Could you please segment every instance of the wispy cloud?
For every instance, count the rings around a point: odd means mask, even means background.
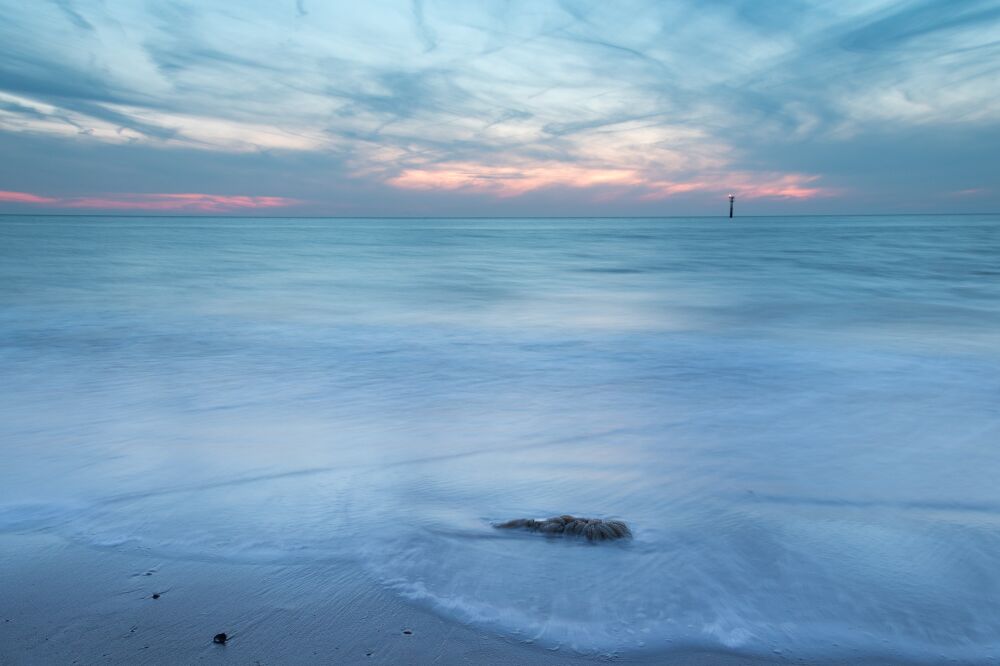
[[[83,148],[141,162],[151,151],[180,156],[192,150],[242,161],[260,175],[248,191],[261,191],[280,172],[287,197],[310,199],[318,207],[380,210],[389,201],[404,211],[417,192],[511,202],[545,192],[573,191],[574,202],[589,200],[625,212],[681,201],[689,207],[730,190],[764,202],[870,201],[886,188],[870,173],[857,177],[827,160],[838,150],[877,160],[888,149],[908,150],[913,132],[993,136],[1000,127],[1000,9],[989,0],[835,3],[794,0],[776,5],[740,0],[660,2],[539,2],[467,3],[450,0],[373,0],[358,6],[290,0],[243,7],[237,12],[220,0],[123,4],[76,0],[23,3],[0,0],[6,20],[0,26],[0,133],[58,148],[49,159],[68,159]],[[972,179],[956,184],[940,149],[923,144],[922,168],[909,186],[922,194],[939,181],[938,201],[957,189],[981,189],[1000,197],[995,186]],[[74,183],[44,173],[11,171],[18,185],[0,180],[7,189],[70,193]],[[996,171],[996,159],[973,150],[959,157],[963,173]],[[338,165],[336,196],[322,173],[289,170],[321,161]],[[225,191],[228,175],[209,176]],[[270,161],[270,176],[260,167],[262,154]]]
[[[647,201],[663,200],[682,193],[701,192],[718,195],[727,187],[742,198],[759,199],[807,199],[835,195],[833,190],[814,185],[819,176],[803,174],[740,173],[710,174],[703,180],[672,181],[660,179],[638,170],[592,168],[551,164],[500,167],[478,164],[439,164],[427,169],[408,169],[391,179],[390,183],[401,188],[419,190],[454,190],[492,194],[501,197],[516,197],[529,192],[551,188],[568,188],[599,191],[601,200],[636,198]]]
[[[42,196],[24,192],[0,191],[0,202],[43,205],[47,208],[82,210],[129,211],[152,211],[220,213],[244,210],[279,208],[294,206],[302,202],[293,199],[271,196],[222,195],[196,193],[164,193],[116,194],[86,197],[73,197],[63,198]]]
[[[79,13],[75,9],[71,0],[51,0],[63,13],[70,21],[75,26],[84,30],[93,30],[93,26]]]
[[[31,193],[10,191],[0,191],[0,202],[35,204],[51,204],[59,201],[53,198],[40,196]]]

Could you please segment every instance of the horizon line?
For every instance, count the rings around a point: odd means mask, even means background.
[[[981,216],[1000,215],[999,211],[987,212],[908,212],[886,213],[836,213],[749,215],[740,215],[730,218],[727,214],[707,215],[604,215],[600,216],[586,215],[498,215],[494,216],[474,215],[245,215],[223,214],[188,214],[184,215],[100,213],[8,213],[0,212],[0,217],[100,217],[129,218],[256,219],[397,219],[401,220],[452,219],[678,219],[687,218],[710,219],[718,218],[729,219],[752,218],[797,217],[884,217],[907,216]]]

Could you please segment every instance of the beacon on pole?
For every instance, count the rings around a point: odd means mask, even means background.
[[[733,218],[735,194],[728,194],[729,206],[729,218]]]

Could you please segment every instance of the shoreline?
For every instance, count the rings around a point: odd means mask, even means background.
[[[700,650],[588,655],[513,640],[443,618],[398,597],[343,561],[314,564],[248,564],[177,559],[91,547],[45,533],[0,533],[0,664],[167,664],[190,663],[249,664],[367,663],[372,664],[517,664],[526,666],[595,663],[749,666],[768,664],[838,664],[846,660],[813,660],[777,654],[772,658]],[[850,659],[851,664],[892,664],[895,659]],[[230,637],[225,645],[213,644],[213,635],[224,632]]]
[[[754,665],[776,663],[808,663],[794,658],[767,659],[722,653],[682,651],[645,654],[582,655],[510,640],[472,627],[449,621],[399,598],[344,563],[282,565],[172,560],[148,555],[93,548],[49,534],[0,534],[0,600],[0,664],[171,664],[184,663],[259,664],[324,663],[419,664],[516,664],[625,663]],[[230,637],[225,645],[212,644],[213,636],[224,631]]]

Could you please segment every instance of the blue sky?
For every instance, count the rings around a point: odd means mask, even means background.
[[[0,0],[0,212],[129,212],[319,215],[671,215],[719,213],[730,190],[745,214],[925,212],[996,212],[1000,205],[1000,0],[868,1],[837,0],[507,1],[322,2],[318,0],[148,0]]]

